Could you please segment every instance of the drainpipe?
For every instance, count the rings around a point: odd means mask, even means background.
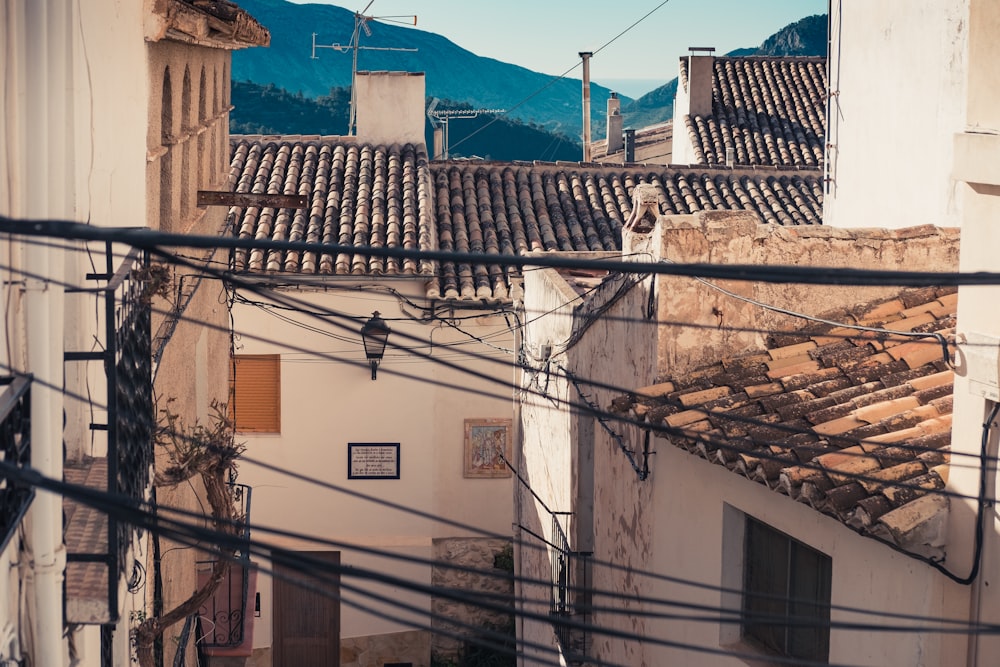
[[[62,217],[66,212],[64,192],[65,180],[53,175],[63,173],[64,165],[54,160],[62,150],[50,135],[50,129],[63,123],[66,88],[66,44],[62,37],[69,12],[64,0],[53,2],[27,2],[25,6],[27,60],[33,74],[26,78],[26,129],[35,149],[26,155],[26,212],[29,218]],[[62,253],[41,243],[28,243],[25,251],[26,265],[35,277],[26,278],[25,301],[29,371],[33,373],[31,409],[31,466],[46,477],[62,479],[62,412],[63,260]],[[60,667],[68,663],[67,645],[63,637],[63,617],[62,580],[65,567],[65,550],[62,543],[62,517],[61,496],[38,489],[30,510],[27,536],[35,612],[32,654],[33,664]],[[50,179],[56,183],[55,192],[48,188]]]
[[[591,142],[590,93],[590,75],[589,62],[592,52],[579,52],[579,56],[582,58],[583,66],[582,92],[583,94],[583,162],[591,162]]]
[[[514,576],[514,592],[515,604],[519,607],[520,613],[515,614],[515,641],[518,655],[517,662],[518,667],[525,667],[525,660],[523,647],[524,639],[524,621],[526,604],[523,581],[523,551],[522,542],[525,536],[520,528],[522,524],[522,489],[516,477],[513,481],[513,552],[515,569]],[[523,373],[520,367],[523,348],[523,327],[519,326],[514,329],[514,348],[516,352],[513,410],[513,464],[519,472],[523,458],[523,430],[521,424],[522,413],[521,392]],[[514,303],[515,316],[520,317],[525,313],[522,299],[516,299]]]

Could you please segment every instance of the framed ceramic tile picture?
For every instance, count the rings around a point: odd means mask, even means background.
[[[466,419],[464,434],[464,476],[468,478],[502,478],[511,476],[511,471],[506,462],[510,460],[512,436],[512,419]]]

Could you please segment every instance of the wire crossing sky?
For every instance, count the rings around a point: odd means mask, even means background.
[[[720,55],[735,49],[759,46],[766,38],[789,23],[827,11],[827,0],[669,0],[632,0],[617,3],[595,0],[509,0],[501,4],[484,0],[375,0],[366,14],[373,16],[417,15],[417,29],[438,34],[475,54],[556,76],[578,63],[580,51],[593,51],[655,9],[648,17],[590,60],[592,80],[633,98],[641,95],[677,77],[677,61],[691,46],[714,47]],[[364,10],[367,0],[352,4],[344,0],[292,0],[299,4],[332,4],[354,12]]]

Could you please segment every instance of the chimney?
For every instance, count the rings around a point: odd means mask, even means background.
[[[620,100],[616,92],[612,92],[607,102],[607,143],[606,154],[610,155],[623,149],[623,137],[622,133],[623,125],[623,119],[620,112]]]
[[[625,139],[624,140],[624,163],[631,163],[635,162],[635,129],[629,128],[624,130]]]
[[[591,162],[591,143],[592,139],[591,134],[590,99],[590,75],[589,62],[592,52],[579,52],[579,56],[582,58],[583,68],[582,93],[583,95],[583,162]]]
[[[712,96],[714,61],[714,47],[689,47],[688,68],[689,114],[693,116],[698,115],[703,116],[712,115]]]
[[[357,99],[357,136],[359,140],[376,144],[409,143],[420,144],[425,142],[424,130],[425,78],[423,72],[378,72],[358,71],[356,77]]]
[[[433,128],[433,148],[432,159],[438,160],[448,158],[444,154],[444,126],[440,124]]]

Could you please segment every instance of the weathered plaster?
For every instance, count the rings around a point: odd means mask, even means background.
[[[661,218],[660,231],[647,236],[626,237],[625,244],[634,252],[641,249],[653,260],[726,265],[836,267],[925,271],[953,271],[957,269],[959,241],[958,229],[925,226],[898,230],[874,229],[845,229],[759,225],[752,214],[716,212]],[[728,355],[763,347],[769,331],[797,331],[811,324],[808,320],[784,315],[738,299],[687,276],[661,276],[657,283],[658,319],[665,324],[659,331],[658,376],[677,375],[703,364],[718,361],[721,349]],[[712,284],[762,304],[817,317],[889,296],[899,290],[898,286],[870,287],[707,280]]]

